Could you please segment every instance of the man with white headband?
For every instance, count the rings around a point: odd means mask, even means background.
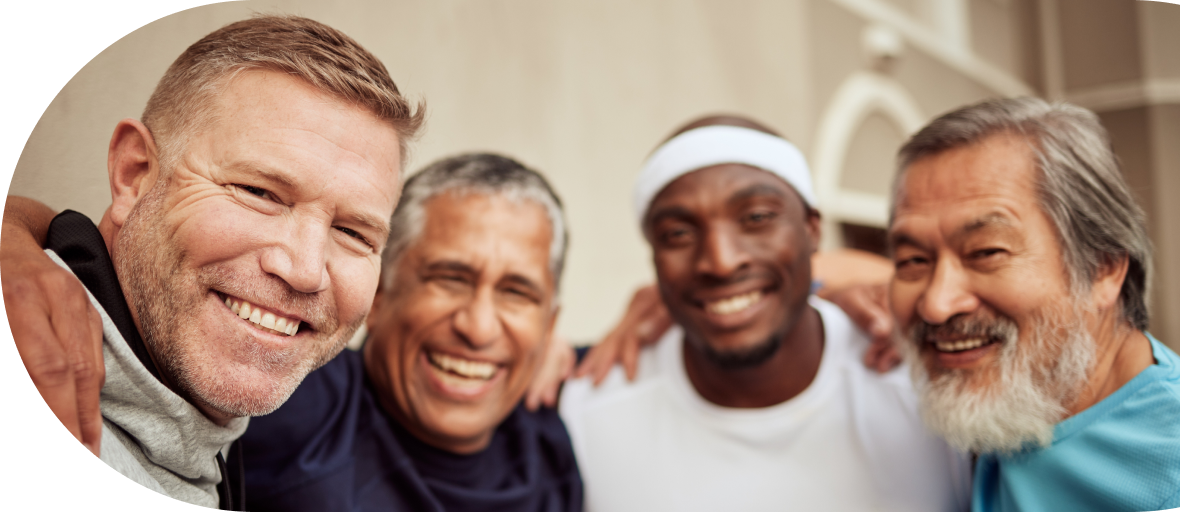
[[[965,509],[969,491],[966,460],[923,428],[906,371],[877,374],[859,361],[869,341],[836,306],[811,296],[811,256],[819,245],[820,220],[806,162],[796,147],[764,127],[745,118],[711,117],[689,123],[653,153],[636,182],[635,203],[643,233],[651,245],[660,294],[677,326],[640,355],[638,377],[630,383],[617,367],[597,389],[587,378],[567,383],[560,404],[584,477],[588,510],[873,510],[940,511]]]

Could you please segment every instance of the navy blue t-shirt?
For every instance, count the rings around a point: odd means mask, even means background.
[[[476,454],[460,455],[434,448],[413,437],[382,409],[364,372],[361,354],[346,350],[340,356],[309,375],[284,405],[270,415],[253,418],[242,442],[248,511],[509,511],[538,512],[581,511],[583,497],[581,481],[568,434],[556,412],[547,408],[533,414],[519,405],[496,430],[487,449]]]

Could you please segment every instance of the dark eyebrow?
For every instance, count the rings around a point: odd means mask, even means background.
[[[476,273],[475,268],[468,264],[455,260],[437,260],[426,265],[426,269],[432,271],[449,271],[470,274]]]
[[[973,219],[964,224],[953,233],[950,237],[960,239],[975,232],[996,227],[1009,227],[1014,225],[1010,217],[998,212],[992,212]],[[891,255],[899,246],[908,245],[924,250],[925,246],[914,238],[904,233],[890,231],[888,235],[888,249]]]
[[[478,270],[467,263],[455,260],[440,260],[429,263],[425,268],[429,271],[447,271],[465,274],[471,276],[478,274]],[[516,273],[509,273],[501,279],[504,281],[528,288],[532,292],[542,297],[545,289],[533,279],[522,274]]]
[[[786,193],[779,188],[763,183],[758,183],[742,189],[734,193],[727,201],[730,205],[753,198],[769,196],[779,199],[786,199]]]
[[[686,220],[693,217],[693,213],[688,209],[681,206],[668,206],[656,210],[649,214],[648,224],[653,225],[661,221],[666,218],[671,218],[679,220]]]
[[[515,273],[511,273],[504,277],[503,281],[521,286],[527,288],[532,293],[539,297],[544,297],[544,289],[532,279],[523,275]]]
[[[888,235],[888,253],[891,258],[899,246],[906,245],[923,249],[926,247],[912,237],[904,233],[899,233],[891,231]]]

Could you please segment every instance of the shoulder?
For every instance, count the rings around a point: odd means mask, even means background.
[[[353,444],[365,417],[372,415],[375,402],[368,394],[364,379],[362,358],[359,353],[346,350],[333,360],[309,374],[284,404],[270,414],[252,418],[241,444],[247,472],[246,481],[255,491],[290,482],[294,478],[311,477],[313,472],[342,464],[351,459]],[[308,474],[291,475],[297,469]]]
[[[543,407],[536,411],[530,411],[522,406],[518,406],[500,426],[501,433],[516,438],[523,437],[532,438],[540,449],[535,454],[526,454],[527,450],[522,450],[515,455],[523,456],[537,456],[548,473],[555,476],[572,475],[576,476],[578,470],[571,441],[563,421],[555,409]]]
[[[559,403],[559,411],[567,424],[582,413],[615,403],[640,400],[665,379],[670,370],[669,364],[679,364],[679,358],[673,354],[679,354],[679,346],[682,330],[678,327],[673,327],[655,345],[643,348],[639,354],[637,375],[633,381],[628,379],[621,365],[616,364],[608,373],[600,384],[595,385],[590,377],[569,380],[563,386]]]

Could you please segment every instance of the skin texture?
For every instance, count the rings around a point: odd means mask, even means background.
[[[895,273],[890,292],[892,308],[900,328],[906,330],[923,321],[937,327],[958,316],[986,319],[1006,316],[1018,325],[1021,343],[1040,314],[1071,303],[1068,278],[1054,226],[1038,206],[1032,150],[1027,140],[1003,132],[976,143],[922,158],[909,167],[889,234],[895,253]],[[1068,409],[1072,416],[1116,390],[1152,363],[1150,347],[1144,334],[1128,327],[1118,316],[1117,297],[1127,270],[1126,257],[1107,262],[1086,293],[1093,307],[1079,319],[1093,335],[1097,346],[1096,359],[1088,380]],[[999,343],[957,353],[938,352],[931,343],[939,338],[936,333],[919,346],[921,359],[932,377],[953,368],[970,372],[973,389],[982,390],[994,384]]]
[[[701,396],[720,405],[732,407],[765,407],[790,399],[808,386],[817,371],[823,344],[822,329],[817,312],[806,304],[811,282],[810,259],[819,240],[819,216],[808,210],[793,189],[771,173],[740,164],[723,164],[691,172],[668,184],[653,201],[644,220],[646,238],[652,246],[660,294],[671,315],[685,330],[685,362],[688,376]],[[721,363],[708,353],[728,355],[747,354],[777,340],[782,343],[760,363],[735,366]],[[754,292],[762,293],[759,299],[741,311],[722,314],[708,308],[711,303]]]
[[[334,356],[363,319],[376,288],[387,223],[400,193],[398,144],[395,130],[369,113],[340,102],[291,77],[268,71],[240,73],[218,98],[219,115],[207,129],[191,137],[178,166],[168,174],[161,172],[152,135],[138,120],[121,120],[112,137],[109,164],[113,201],[100,224],[136,322],[167,384],[220,424],[236,416],[265,413],[281,404],[307,372]],[[264,332],[231,312],[224,302],[226,296],[243,300],[304,323],[293,337]]]
[[[543,206],[529,202],[513,202],[500,196],[440,194],[425,203],[426,216],[422,233],[398,260],[393,288],[379,291],[368,320],[370,336],[364,350],[366,368],[383,406],[420,440],[453,453],[474,453],[486,447],[497,427],[521,399],[544,359],[556,317],[554,279],[549,270],[550,227]],[[426,355],[438,354],[497,365],[494,375],[486,381],[470,379],[469,386],[450,385]]]

